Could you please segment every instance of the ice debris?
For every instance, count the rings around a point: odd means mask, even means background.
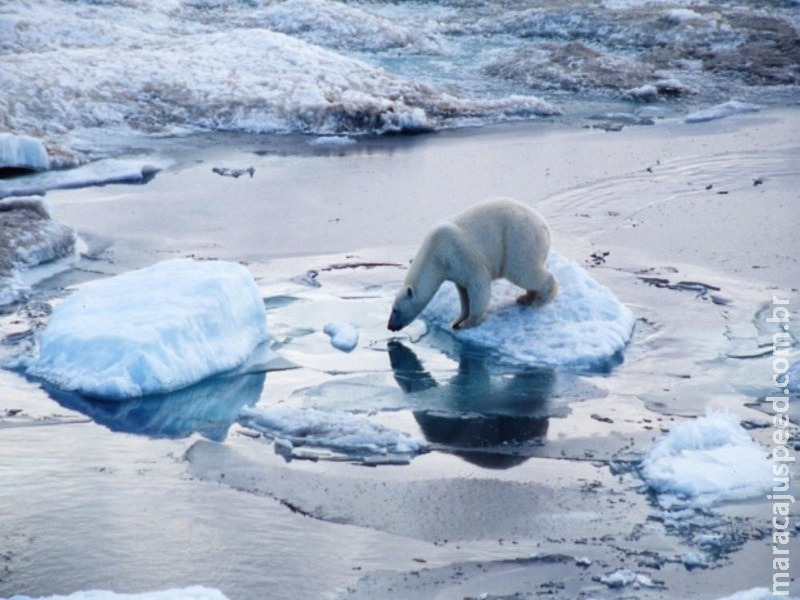
[[[261,432],[290,450],[296,448],[311,449],[319,452],[316,458],[325,457],[325,451],[336,453],[343,457],[364,458],[375,456],[399,455],[410,457],[426,450],[426,443],[407,434],[370,421],[366,416],[343,412],[330,412],[309,408],[296,408],[285,406],[273,406],[266,408],[243,408],[240,414],[240,423],[249,428]]]

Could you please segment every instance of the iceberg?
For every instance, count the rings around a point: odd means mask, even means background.
[[[551,303],[536,309],[519,306],[515,301],[520,289],[504,280],[493,281],[492,300],[486,320],[477,327],[464,330],[453,330],[450,325],[460,309],[457,291],[451,283],[445,283],[422,314],[424,320],[454,336],[461,344],[483,351],[494,361],[507,366],[565,368],[581,371],[606,369],[621,361],[622,352],[632,335],[635,319],[630,309],[620,302],[608,288],[595,281],[577,264],[552,251],[547,259],[547,266],[559,281],[559,293]]]
[[[29,376],[42,379],[58,388],[92,397],[120,400],[180,390],[216,374],[231,371],[244,364],[268,338],[265,309],[257,287],[248,270],[240,264],[221,261],[201,261],[174,259],[108,279],[95,282],[76,292],[55,307],[46,328],[37,335],[38,349],[18,361]]]
[[[694,507],[703,508],[726,501],[752,498],[768,491],[772,482],[772,473],[767,451],[749,436],[733,415],[709,410],[704,417],[682,423],[656,442],[646,455],[641,465],[641,473],[648,486],[658,494],[660,504],[665,507],[671,507],[676,500]]]
[[[44,145],[38,139],[27,136],[8,133],[0,133],[0,175],[5,171],[17,172],[34,171],[42,171],[50,168],[50,161]]]

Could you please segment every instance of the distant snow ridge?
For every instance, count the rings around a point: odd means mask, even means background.
[[[46,327],[38,336],[38,354],[19,360],[29,375],[44,379],[60,388],[95,397],[123,399],[173,391],[189,386],[213,375],[238,368],[268,338],[265,310],[256,285],[248,270],[239,264],[220,261],[197,261],[176,259],[91,284],[71,295],[54,309]]]
[[[106,47],[64,48],[56,52],[3,55],[0,86],[8,100],[25,106],[25,110],[6,115],[6,126],[18,132],[48,130],[66,133],[81,128],[127,127],[145,133],[170,133],[188,128],[254,132],[295,132],[325,134],[352,134],[427,131],[461,118],[557,114],[557,108],[533,96],[506,97],[495,100],[474,100],[451,95],[434,86],[393,75],[384,70],[281,33],[258,27],[215,33],[185,34],[158,44],[133,45],[119,51]],[[91,95],[75,92],[87,89],[96,90]]]
[[[656,442],[642,461],[641,473],[645,481],[659,496],[659,504],[668,509],[677,504],[702,508],[726,501],[750,498],[766,492],[772,484],[772,473],[767,450],[754,441],[741,426],[734,415],[709,410],[704,417],[682,423]]]
[[[559,281],[559,293],[552,302],[540,308],[521,307],[514,302],[521,290],[503,280],[493,282],[492,301],[487,318],[481,325],[471,329],[454,331],[450,326],[461,308],[455,286],[448,283],[443,286],[422,314],[424,319],[449,332],[461,342],[484,350],[498,362],[512,366],[532,366],[559,367],[580,370],[604,369],[621,360],[621,354],[631,337],[635,321],[633,313],[615,297],[611,291],[591,278],[583,268],[553,251],[548,258],[547,265]]]

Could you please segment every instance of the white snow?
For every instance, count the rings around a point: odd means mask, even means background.
[[[635,321],[633,313],[615,297],[609,289],[591,278],[583,268],[553,251],[548,258],[547,265],[559,281],[559,293],[551,303],[539,308],[521,307],[514,301],[522,290],[503,280],[493,282],[492,300],[486,320],[478,326],[467,330],[452,330],[451,324],[461,309],[454,285],[445,283],[422,314],[424,319],[450,333],[463,343],[487,350],[501,363],[516,366],[537,366],[560,367],[581,370],[604,368],[616,359],[631,338]]]
[[[681,423],[654,444],[642,461],[641,473],[645,481],[658,495],[661,506],[667,508],[679,504],[705,508],[725,501],[751,498],[767,492],[771,484],[771,467],[767,450],[754,441],[740,425],[737,418],[730,414],[708,410],[704,417]]]
[[[358,345],[359,335],[358,329],[349,323],[343,322],[329,322],[324,327],[324,333],[331,337],[331,345],[338,349],[346,352],[350,352]]]
[[[732,100],[727,102],[691,113],[684,118],[685,123],[697,123],[726,118],[731,116],[760,111],[761,107],[755,104]]]
[[[59,388],[110,399],[125,399],[181,389],[216,374],[234,369],[243,364],[268,337],[264,306],[253,278],[245,267],[230,262],[175,259],[87,285],[56,306],[45,329],[37,336],[38,350],[34,355],[20,358],[20,365],[25,367],[29,375],[47,380]]]
[[[285,446],[306,448],[325,449],[348,455],[415,455],[427,449],[426,443],[405,433],[374,423],[364,416],[340,411],[328,412],[310,408],[296,408],[285,406],[274,406],[266,408],[244,408],[240,414],[240,423],[265,434]]]
[[[218,590],[199,586],[193,586],[188,588],[130,594],[123,594],[102,590],[79,591],[68,595],[57,595],[34,598],[22,595],[12,596],[9,600],[227,600],[226,596]]]
[[[40,140],[28,136],[5,133],[0,133],[0,169],[11,168],[38,171],[49,169],[50,163],[46,149]]]

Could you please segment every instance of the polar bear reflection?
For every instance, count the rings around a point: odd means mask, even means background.
[[[488,468],[509,468],[524,462],[534,454],[531,449],[542,445],[547,432],[550,416],[565,416],[568,411],[566,407],[556,415],[548,402],[557,376],[552,369],[538,369],[503,377],[491,376],[481,358],[462,353],[457,374],[442,386],[427,372],[414,352],[400,342],[391,340],[388,345],[390,360],[396,382],[408,394],[422,393],[437,388],[442,391],[442,410],[415,411],[414,415],[427,439],[434,444],[441,444],[471,463]]]

